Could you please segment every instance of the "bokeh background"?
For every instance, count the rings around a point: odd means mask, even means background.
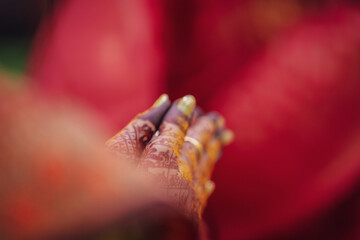
[[[214,180],[217,186],[204,217],[212,239],[360,239],[360,123],[360,13],[358,1],[323,0],[121,0],[69,0],[59,1],[1,0],[0,5],[0,63],[2,70],[15,76],[16,81],[25,81],[45,95],[66,96],[92,108],[114,133],[120,129],[134,116],[148,107],[161,93],[166,92],[173,99],[192,93],[204,111],[217,110],[226,117],[228,126],[235,132],[235,142],[225,149],[214,173]]]

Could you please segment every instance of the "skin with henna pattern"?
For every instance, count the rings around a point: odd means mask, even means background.
[[[168,97],[165,93],[159,97],[159,98],[153,105],[150,109],[140,114],[131,121],[126,127],[113,137],[107,141],[106,145],[110,151],[117,155],[120,159],[126,160],[136,165],[137,165],[142,152],[146,145],[150,140],[153,135],[156,131],[160,123],[162,117],[167,110],[170,106],[170,102]]]
[[[149,110],[139,115],[120,132],[107,142],[108,148],[120,157],[118,159],[129,161],[142,170],[145,175],[155,183],[157,191],[165,198],[168,203],[180,209],[196,222],[200,220],[202,212],[206,204],[207,199],[214,189],[214,184],[210,179],[213,167],[220,155],[223,134],[225,131],[229,135],[229,130],[224,130],[224,119],[216,114],[202,115],[196,112],[196,119],[192,118],[196,103],[193,96],[186,96],[174,102],[171,107],[167,95],[162,95]],[[205,151],[200,151],[194,144],[185,140],[185,136],[189,137],[200,143]],[[159,135],[153,134],[158,130]],[[229,143],[229,136],[227,138]]]

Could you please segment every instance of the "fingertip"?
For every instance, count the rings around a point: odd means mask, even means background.
[[[215,111],[208,113],[207,115],[215,122],[216,126],[217,129],[221,129],[224,128],[225,124],[225,120],[223,116],[219,113]]]
[[[182,113],[188,117],[190,117],[193,113],[195,109],[196,105],[196,100],[194,96],[190,95],[185,95],[187,96],[182,97],[178,103],[177,101],[177,107]]]
[[[212,120],[216,121],[217,119],[220,115],[219,113],[215,111],[212,111],[206,114],[206,115],[210,117]]]
[[[203,115],[203,111],[200,107],[196,106],[191,118],[190,123],[190,125],[194,125],[199,118],[200,117]]]
[[[166,123],[170,123],[173,124],[178,127],[179,127],[185,134],[190,124],[192,116],[196,106],[196,102],[195,98],[191,95],[187,95],[179,99],[177,99],[172,105],[165,115],[163,119],[162,124]]]
[[[233,131],[232,131],[228,129],[227,129],[223,131],[220,136],[220,140],[222,145],[224,146],[230,144],[234,139],[234,135]]]
[[[154,103],[150,109],[139,115],[138,114],[138,119],[147,120],[151,122],[155,125],[156,129],[158,127],[161,121],[171,105],[170,99],[169,98],[167,94],[162,94]]]
[[[215,189],[215,183],[212,181],[210,180],[206,182],[205,185],[205,189],[207,194],[210,195],[212,194]]]
[[[155,108],[160,106],[167,102],[170,102],[169,97],[168,95],[164,93],[165,94],[160,95],[160,97],[156,100],[152,106],[152,108]]]
[[[217,128],[220,129],[224,128],[225,124],[225,118],[222,116],[220,114],[216,122]]]

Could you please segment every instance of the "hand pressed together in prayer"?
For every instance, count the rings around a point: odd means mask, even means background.
[[[140,114],[121,131],[107,142],[107,147],[118,156],[121,161],[129,161],[135,167],[141,170],[147,178],[155,182],[155,188],[170,204],[179,208],[196,221],[201,219],[201,214],[206,204],[207,199],[213,191],[215,185],[210,179],[215,164],[221,154],[221,148],[232,140],[232,132],[224,128],[224,119],[217,113],[203,114],[196,107],[195,97],[188,95],[176,100],[172,105],[167,95],[163,94],[150,109]]]

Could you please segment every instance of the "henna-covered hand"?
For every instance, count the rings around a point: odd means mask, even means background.
[[[136,166],[146,145],[150,140],[158,128],[163,116],[171,105],[170,101],[167,95],[163,93],[158,99],[151,108],[144,112],[138,115],[124,128],[117,134],[113,137],[107,141],[106,145],[108,149],[112,152],[116,154],[120,159],[129,161]]]
[[[181,209],[189,216],[196,220],[200,219],[202,211],[206,203],[207,199],[214,189],[214,184],[210,179],[213,167],[220,155],[221,147],[232,140],[232,133],[224,128],[224,121],[222,117],[214,113],[200,116],[192,117],[196,104],[193,96],[186,96],[174,102],[171,107],[167,95],[162,95],[149,110],[139,115],[120,132],[107,142],[107,146],[123,160],[130,161],[155,183],[157,190],[169,203]],[[158,129],[158,134],[154,134]]]

